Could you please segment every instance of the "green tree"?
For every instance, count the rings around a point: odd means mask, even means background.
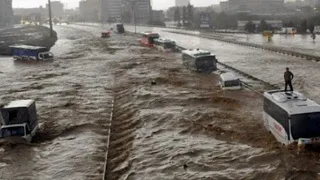
[[[194,7],[189,3],[187,7],[188,19],[189,25],[192,25],[194,17]]]
[[[261,20],[261,21],[258,27],[259,32],[266,31],[266,30],[270,30],[270,28],[269,24],[267,24],[265,20]]]
[[[228,15],[223,12],[221,13],[216,14],[212,17],[213,19],[213,25],[217,27],[219,29],[232,29],[237,27],[237,18],[236,20],[235,16]]]
[[[250,22],[247,22],[244,28],[246,32],[247,31],[249,33],[254,33],[256,29],[255,25],[252,21],[248,21]]]
[[[185,26],[187,19],[187,10],[186,6],[183,6],[182,17],[183,26]]]
[[[308,28],[311,34],[313,34],[315,29],[315,25],[311,22],[308,26]]]
[[[306,32],[308,28],[307,20],[305,19],[303,20],[302,20],[298,29],[299,33],[306,33]]]
[[[181,17],[180,12],[180,8],[178,7],[175,8],[174,16],[174,20],[176,23],[177,21],[179,25],[180,23]]]
[[[174,21],[175,17],[174,19],[175,15],[176,7],[170,7],[166,12],[166,17],[170,20]]]

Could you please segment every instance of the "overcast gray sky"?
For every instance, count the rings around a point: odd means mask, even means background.
[[[13,7],[22,8],[39,7],[40,5],[45,6],[47,0],[13,0]],[[153,9],[165,9],[174,5],[175,0],[152,0],[153,2]],[[206,6],[219,3],[221,1],[219,0],[191,0],[191,3],[195,5],[196,6]],[[73,8],[78,7],[79,0],[61,0],[65,5],[68,8]]]

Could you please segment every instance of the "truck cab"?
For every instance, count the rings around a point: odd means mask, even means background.
[[[1,127],[0,132],[0,138],[17,137],[21,137],[27,141],[27,142],[31,142],[32,138],[31,133],[31,131],[27,123],[23,123],[25,124],[11,125],[5,125]]]
[[[39,127],[37,117],[35,101],[33,100],[16,100],[18,101],[13,101],[11,102],[7,105],[1,108],[1,113],[2,115],[0,119],[2,124],[0,131],[0,138],[16,137],[20,137],[25,139],[28,141],[26,142],[31,142],[32,138],[36,133]]]

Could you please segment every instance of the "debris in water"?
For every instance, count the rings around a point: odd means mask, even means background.
[[[151,85],[157,85],[156,81],[154,79],[151,83]]]
[[[183,168],[184,168],[185,171],[188,167],[187,164],[184,164]]]

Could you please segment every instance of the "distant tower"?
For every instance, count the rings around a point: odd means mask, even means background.
[[[188,6],[188,5],[190,2],[190,0],[175,0],[175,5],[180,7],[183,6]]]
[[[14,20],[12,5],[12,0],[1,0],[0,3],[0,27],[3,26],[5,26],[12,25]]]

